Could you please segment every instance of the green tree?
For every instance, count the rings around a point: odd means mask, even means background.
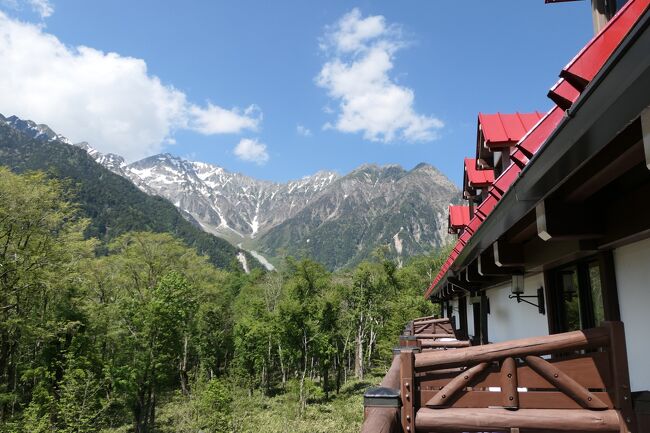
[[[48,180],[41,174],[16,175],[0,167],[0,423],[12,417],[25,407],[25,420],[36,432],[46,423],[55,423],[53,387],[63,374],[61,367],[64,354],[81,322],[78,306],[81,296],[77,288],[81,267],[93,253],[95,241],[83,241],[83,231],[88,221],[78,218],[76,207],[66,199],[60,182]]]

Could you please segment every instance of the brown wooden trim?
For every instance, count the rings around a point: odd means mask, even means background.
[[[576,357],[555,359],[550,361],[552,365],[556,367],[572,378],[582,386],[586,388],[597,389],[605,389],[613,387],[613,380],[611,372],[609,352],[593,352]],[[418,380],[421,389],[439,389],[461,372],[457,369],[436,370],[419,373]],[[555,390],[554,386],[526,365],[518,365],[517,371],[519,387],[543,390]],[[476,390],[502,386],[501,370],[492,364],[488,371],[480,379],[472,383],[472,388]]]
[[[627,429],[631,432],[637,432],[637,422],[635,413],[632,404],[632,399],[630,385],[625,334],[623,322],[606,322],[602,325],[608,331],[609,335],[611,355],[611,369],[614,379],[615,387],[612,394],[616,405],[621,411]]]
[[[527,338],[498,343],[475,346],[460,350],[455,350],[420,353],[415,356],[415,367],[419,370],[433,367],[438,368],[450,368],[464,366],[470,363],[476,363],[501,360],[507,357],[512,357],[528,355],[539,355],[587,349],[605,346],[609,344],[609,335],[607,329],[600,327],[580,331],[576,331],[553,335]]]
[[[537,356],[526,356],[525,361],[529,366],[541,376],[552,384],[558,389],[570,397],[584,408],[592,410],[603,410],[608,408],[608,405],[601,400],[599,398],[562,371],[547,361]]]
[[[403,432],[415,432],[415,417],[416,409],[420,403],[416,401],[417,393],[415,384],[414,351],[410,349],[402,349],[400,356],[401,360],[400,371],[400,391],[402,398],[401,423]]]
[[[516,360],[511,357],[505,359],[502,361],[500,374],[501,378],[500,382],[503,405],[504,408],[515,410],[519,408],[518,378]]]
[[[444,386],[441,390],[436,393],[436,395],[428,400],[425,405],[430,407],[445,406],[454,399],[454,395],[462,389],[470,385],[473,380],[487,369],[488,365],[488,362],[483,362],[462,372]]]
[[[555,334],[561,332],[561,328],[558,307],[559,304],[558,299],[558,290],[557,283],[555,280],[555,274],[551,271],[544,271],[545,302],[546,306],[546,312],[549,334]]]
[[[475,408],[467,409],[459,408],[439,409],[432,409],[422,408],[418,413],[416,425],[419,431],[455,431],[461,432],[476,431],[510,431],[511,427],[539,431],[576,432],[619,432],[619,417],[617,411],[613,410],[602,411],[554,409],[522,409],[515,411],[494,408],[480,409]]]
[[[468,331],[467,308],[467,296],[463,295],[458,298],[459,306],[459,316],[460,320],[459,327],[459,333],[458,338],[462,340],[468,340]]]
[[[519,409],[554,409],[585,410],[581,405],[561,391],[554,391],[546,390],[542,391],[531,390],[519,393]],[[473,390],[462,390],[458,392],[449,407],[435,407],[438,411],[442,412],[449,409],[456,408],[488,408],[491,410],[502,407],[502,393],[493,391],[471,389]],[[592,394],[607,404],[611,408],[615,407],[608,393],[604,391],[594,391]],[[420,394],[422,401],[434,397],[438,390],[423,390]],[[576,428],[568,430],[572,432],[578,432]],[[593,411],[587,408],[586,410],[597,413],[603,411]],[[482,433],[487,430],[481,430]]]
[[[480,338],[481,344],[488,344],[489,342],[488,324],[489,304],[489,300],[486,295],[485,291],[481,291],[480,314],[480,327],[481,333]]]
[[[604,307],[605,321],[621,321],[619,302],[614,263],[613,252],[611,250],[600,252],[597,257],[599,266]]]
[[[419,333],[415,334],[415,336],[420,339],[434,339],[445,338],[454,337],[454,335],[453,334],[445,333]]]
[[[361,433],[398,433],[399,417],[399,408],[385,407],[371,407],[364,409],[364,422],[361,428]]]
[[[433,339],[423,339],[419,340],[422,348],[457,348],[468,347],[471,345],[469,341],[465,340],[451,341],[441,341]],[[454,337],[451,334],[450,337]]]

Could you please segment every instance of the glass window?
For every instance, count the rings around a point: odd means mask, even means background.
[[[557,321],[558,331],[561,332],[578,330],[597,326],[605,319],[602,289],[599,264],[595,262],[584,262],[562,268],[555,271],[556,292],[556,300],[554,304],[558,308]]]
[[[577,268],[572,266],[571,268],[560,271],[560,289],[562,306],[563,326],[564,330],[569,331],[577,330],[581,329],[582,320],[580,306],[580,298]]]
[[[601,283],[600,270],[598,263],[594,262],[595,263],[590,263],[588,268],[591,293],[591,298],[593,310],[594,325],[597,326],[605,320],[603,296]]]

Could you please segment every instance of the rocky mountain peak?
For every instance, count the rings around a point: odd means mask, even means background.
[[[55,133],[50,127],[44,124],[38,124],[31,120],[24,120],[14,115],[6,117],[0,114],[0,119],[13,128],[24,133],[29,137],[39,140],[45,141],[56,140],[61,141],[67,144],[71,144],[70,140],[63,136]]]
[[[446,221],[447,205],[460,199],[458,188],[435,167],[422,162],[409,171],[396,164],[364,164],[344,175],[325,170],[289,182],[275,182],[256,179],[244,174],[231,172],[215,164],[188,160],[169,153],[154,155],[129,164],[119,155],[99,152],[86,142],[76,143],[104,167],[130,180],[144,192],[169,199],[190,220],[200,225],[203,230],[218,235],[246,248],[262,262],[266,262],[264,255],[271,258],[288,254],[315,258],[333,269],[351,265],[370,256],[379,245],[387,246],[397,258],[426,252],[447,242]],[[61,139],[49,127],[13,117],[0,120],[31,132],[31,136],[44,140]]]

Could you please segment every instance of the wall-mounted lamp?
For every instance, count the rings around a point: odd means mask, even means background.
[[[576,282],[573,278],[577,278],[574,270],[569,270],[561,272],[563,292],[564,296],[567,301],[571,302],[577,294],[577,286]]]
[[[524,291],[524,273],[517,273],[512,275],[511,295],[509,295],[509,299],[516,299],[518,303],[524,302],[533,306],[537,307],[540,314],[545,314],[545,307],[544,294],[543,287],[538,287],[536,295],[523,295]],[[523,298],[537,298],[537,304],[535,304]]]
[[[513,295],[520,295],[524,293],[524,274],[522,273],[517,273],[512,275],[512,280],[511,291]]]

